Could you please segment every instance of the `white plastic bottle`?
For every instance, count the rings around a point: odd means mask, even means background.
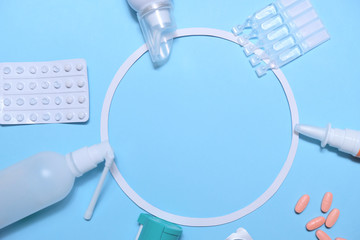
[[[145,40],[148,47],[151,58],[155,66],[159,66],[165,63],[168,59],[171,51],[172,45],[173,35],[176,29],[176,25],[172,14],[173,10],[173,5],[171,0],[127,0],[129,4],[137,13],[138,20]]]
[[[108,157],[113,159],[113,152],[108,142],[104,142],[99,144],[77,150],[64,156],[54,152],[42,152],[17,163],[1,171],[0,172],[0,229],[5,227],[27,216],[51,205],[65,198],[71,190],[74,184],[75,178],[80,176],[94,168],[101,162]]]
[[[360,131],[350,129],[346,129],[342,130],[342,129],[331,128],[331,123],[326,128],[322,128],[305,125],[296,125],[295,131],[304,135],[321,141],[321,146],[324,147],[328,144],[333,147],[337,148],[341,151],[352,155],[356,157],[360,158]]]

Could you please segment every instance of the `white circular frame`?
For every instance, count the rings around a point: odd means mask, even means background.
[[[153,206],[140,197],[128,184],[118,169],[115,161],[110,170],[115,180],[123,191],[134,203],[147,212],[165,220],[178,224],[188,226],[213,226],[225,224],[237,220],[246,215],[252,212],[261,206],[272,197],[279,188],[285,179],[292,165],[297,149],[299,138],[298,134],[294,130],[295,125],[299,122],[298,110],[294,96],[286,77],[280,69],[272,69],[273,72],[281,84],[287,98],[291,114],[292,130],[292,137],[290,149],[286,160],[280,172],[274,181],[266,191],[253,202],[247,206],[234,212],[223,216],[207,218],[196,218],[180,216],[166,212]],[[103,105],[101,117],[101,141],[108,141],[108,121],[110,108],[113,96],[120,82],[131,67],[139,58],[148,51],[145,43],[129,57],[118,70],[107,91]],[[189,28],[185,29],[180,29],[176,31],[174,38],[190,36],[207,36],[221,38],[238,44],[237,39],[232,33],[217,29],[203,28]],[[262,50],[258,50],[254,53],[261,55]],[[262,60],[266,63],[270,62],[266,59]]]

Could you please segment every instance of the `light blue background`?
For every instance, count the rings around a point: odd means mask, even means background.
[[[128,72],[115,94],[110,116],[110,140],[116,152],[118,166],[131,186],[148,201],[164,210],[187,216],[200,217],[219,216],[242,208],[257,198],[274,180],[286,158],[291,138],[289,109],[282,90],[273,73],[258,79],[238,46],[229,42],[209,37],[193,37],[176,40],[170,62],[160,69],[154,70],[147,54]],[[0,0],[0,30],[0,62],[45,61],[78,58],[86,58],[88,67],[91,102],[91,115],[88,124],[61,124],[0,127],[1,147],[0,169],[4,168],[41,151],[55,151],[63,154],[100,141],[100,112],[107,88],[117,70],[127,57],[144,42],[135,16],[124,0],[54,0],[48,1]],[[325,230],[332,238],[341,237],[354,240],[360,238],[359,221],[360,210],[358,204],[360,197],[359,185],[360,163],[357,159],[338,153],[331,148],[321,149],[318,142],[302,137],[293,166],[286,180],[274,197],[258,210],[235,222],[221,226],[200,228],[184,227],[182,240],[205,239],[223,240],[239,227],[245,227],[254,239],[315,239],[315,233],[306,231],[304,226],[311,218],[321,215],[320,204],[323,194],[329,190],[334,194],[333,206],[340,209],[341,215],[337,224],[330,230]],[[339,1],[331,0],[326,1],[312,0],[313,4],[331,35],[332,40],[283,68],[297,99],[301,123],[323,126],[330,122],[334,127],[360,129],[358,58],[360,54],[358,24],[360,2],[356,0]],[[17,239],[134,239],[138,230],[137,217],[143,211],[127,198],[112,178],[108,178],[92,219],[89,223],[82,218],[102,171],[100,167],[76,181],[73,191],[65,200],[18,222],[0,231],[0,239],[10,240]],[[180,0],[175,2],[175,14],[178,27],[208,27],[227,30],[270,2],[263,0],[194,1]],[[311,196],[310,204],[303,214],[297,216],[292,209],[298,199],[305,192]]]

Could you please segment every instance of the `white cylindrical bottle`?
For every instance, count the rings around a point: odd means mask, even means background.
[[[172,45],[173,35],[176,29],[176,25],[173,16],[172,11],[173,13],[172,0],[127,0],[129,4],[137,13],[138,20],[146,43],[152,60],[155,66],[159,66],[165,63],[168,59],[171,51]]]
[[[98,163],[102,162],[105,158],[107,154],[113,154],[112,150],[108,142],[104,142],[93,146],[80,149],[65,156],[52,152],[42,152],[17,163],[0,172],[0,229],[53,204],[65,198],[71,190],[74,184],[75,178],[96,167]]]

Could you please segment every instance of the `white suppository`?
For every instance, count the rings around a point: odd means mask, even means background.
[[[89,118],[89,92],[86,61],[83,59],[74,59],[68,60],[44,62],[38,62],[0,63],[0,124],[8,125],[13,124],[61,123],[87,122]]]
[[[153,206],[140,197],[128,184],[120,172],[115,163],[112,165],[110,170],[114,178],[120,187],[129,198],[142,209],[157,217],[177,224],[189,226],[214,226],[228,223],[236,220],[254,211],[268,201],[275,193],[279,188],[285,179],[292,165],[296,152],[298,144],[299,135],[293,132],[292,137],[291,144],[287,158],[279,174],[266,191],[253,202],[247,206],[237,211],[220,217],[204,218],[196,218],[181,216],[169,213]],[[134,63],[148,50],[146,45],[143,45],[128,58],[118,70],[107,91],[103,105],[101,117],[101,139],[106,142],[109,138],[108,131],[108,124],[110,108],[113,97],[117,87],[124,76]],[[189,28],[187,29],[180,29],[175,32],[175,38],[190,36],[208,36],[221,38],[232,42],[238,44],[237,39],[232,33],[217,29],[201,28]],[[272,70],[282,86],[288,101],[291,115],[291,123],[292,131],[299,122],[298,110],[295,99],[289,84],[286,78],[280,69],[272,69]],[[258,49],[254,52],[261,55],[262,50]],[[264,59],[265,63],[269,63],[268,59]]]
[[[330,39],[330,36],[318,16],[309,0],[278,0],[248,18],[244,24],[235,26],[232,30],[238,38],[239,43],[244,46],[244,51],[247,56],[250,56],[250,63],[255,67],[257,65],[256,72],[259,76],[263,76],[269,69],[281,67]],[[260,49],[264,50],[263,55],[254,54],[254,49]],[[264,58],[269,58],[270,62],[259,66]],[[250,42],[254,44],[247,44]]]

